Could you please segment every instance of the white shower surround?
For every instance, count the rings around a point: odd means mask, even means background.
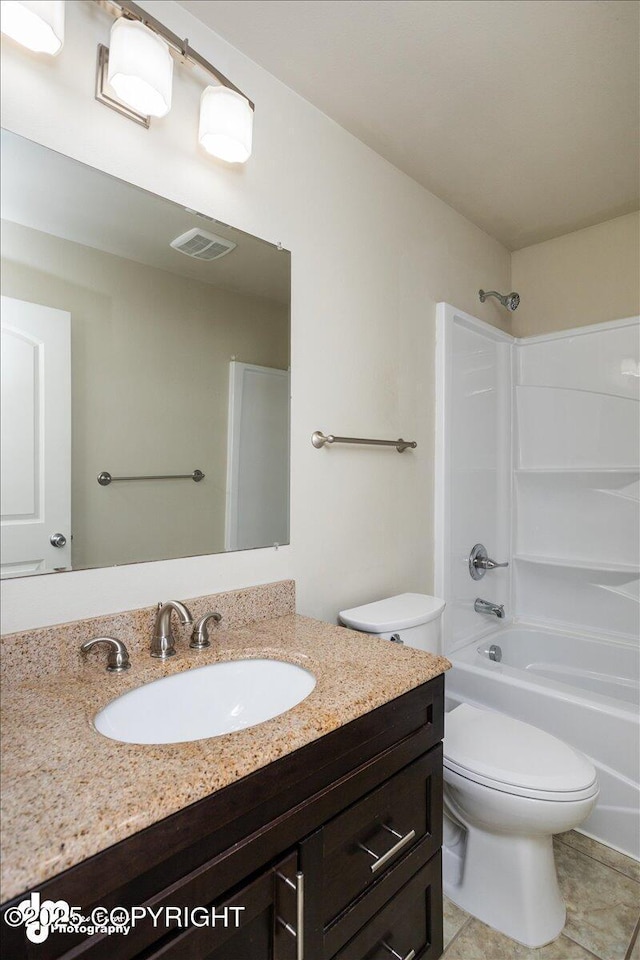
[[[454,666],[447,679],[447,693],[452,703],[464,700],[491,707],[540,726],[589,754],[598,768],[602,790],[597,810],[583,827],[584,832],[634,856],[640,857],[638,803],[640,796],[635,759],[638,755],[638,649],[640,642],[638,483],[639,473],[640,403],[637,370],[640,323],[637,317],[519,341],[445,304],[439,304],[437,324],[436,553],[436,593],[448,601],[443,644]],[[466,558],[471,547],[480,540],[496,560],[510,559],[509,571],[493,571],[476,583],[469,577]],[[475,596],[506,604],[507,620],[501,622],[473,613]],[[504,638],[510,661],[497,665],[476,651]]]

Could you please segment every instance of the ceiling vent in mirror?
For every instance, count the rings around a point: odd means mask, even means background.
[[[170,246],[188,256],[201,260],[210,261],[221,257],[232,251],[236,246],[236,244],[223,238],[194,227],[170,242]]]

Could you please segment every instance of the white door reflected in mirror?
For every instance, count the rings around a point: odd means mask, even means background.
[[[70,316],[68,312],[3,296],[1,300],[1,456],[1,576],[17,576],[71,568],[71,434],[70,335]]]

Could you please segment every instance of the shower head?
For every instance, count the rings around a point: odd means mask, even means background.
[[[520,302],[520,297],[518,293],[512,292],[507,295],[502,295],[495,291],[486,292],[480,289],[479,294],[480,303],[485,303],[486,298],[492,296],[497,298],[503,306],[504,306],[512,312],[516,310]]]
[[[519,305],[520,301],[520,296],[517,292],[512,292],[506,296],[504,305],[512,312],[516,310]]]

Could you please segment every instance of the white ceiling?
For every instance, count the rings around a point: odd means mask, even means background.
[[[181,0],[182,6],[372,148],[513,250],[627,213],[640,206],[638,169],[639,131],[639,4],[634,0]]]

